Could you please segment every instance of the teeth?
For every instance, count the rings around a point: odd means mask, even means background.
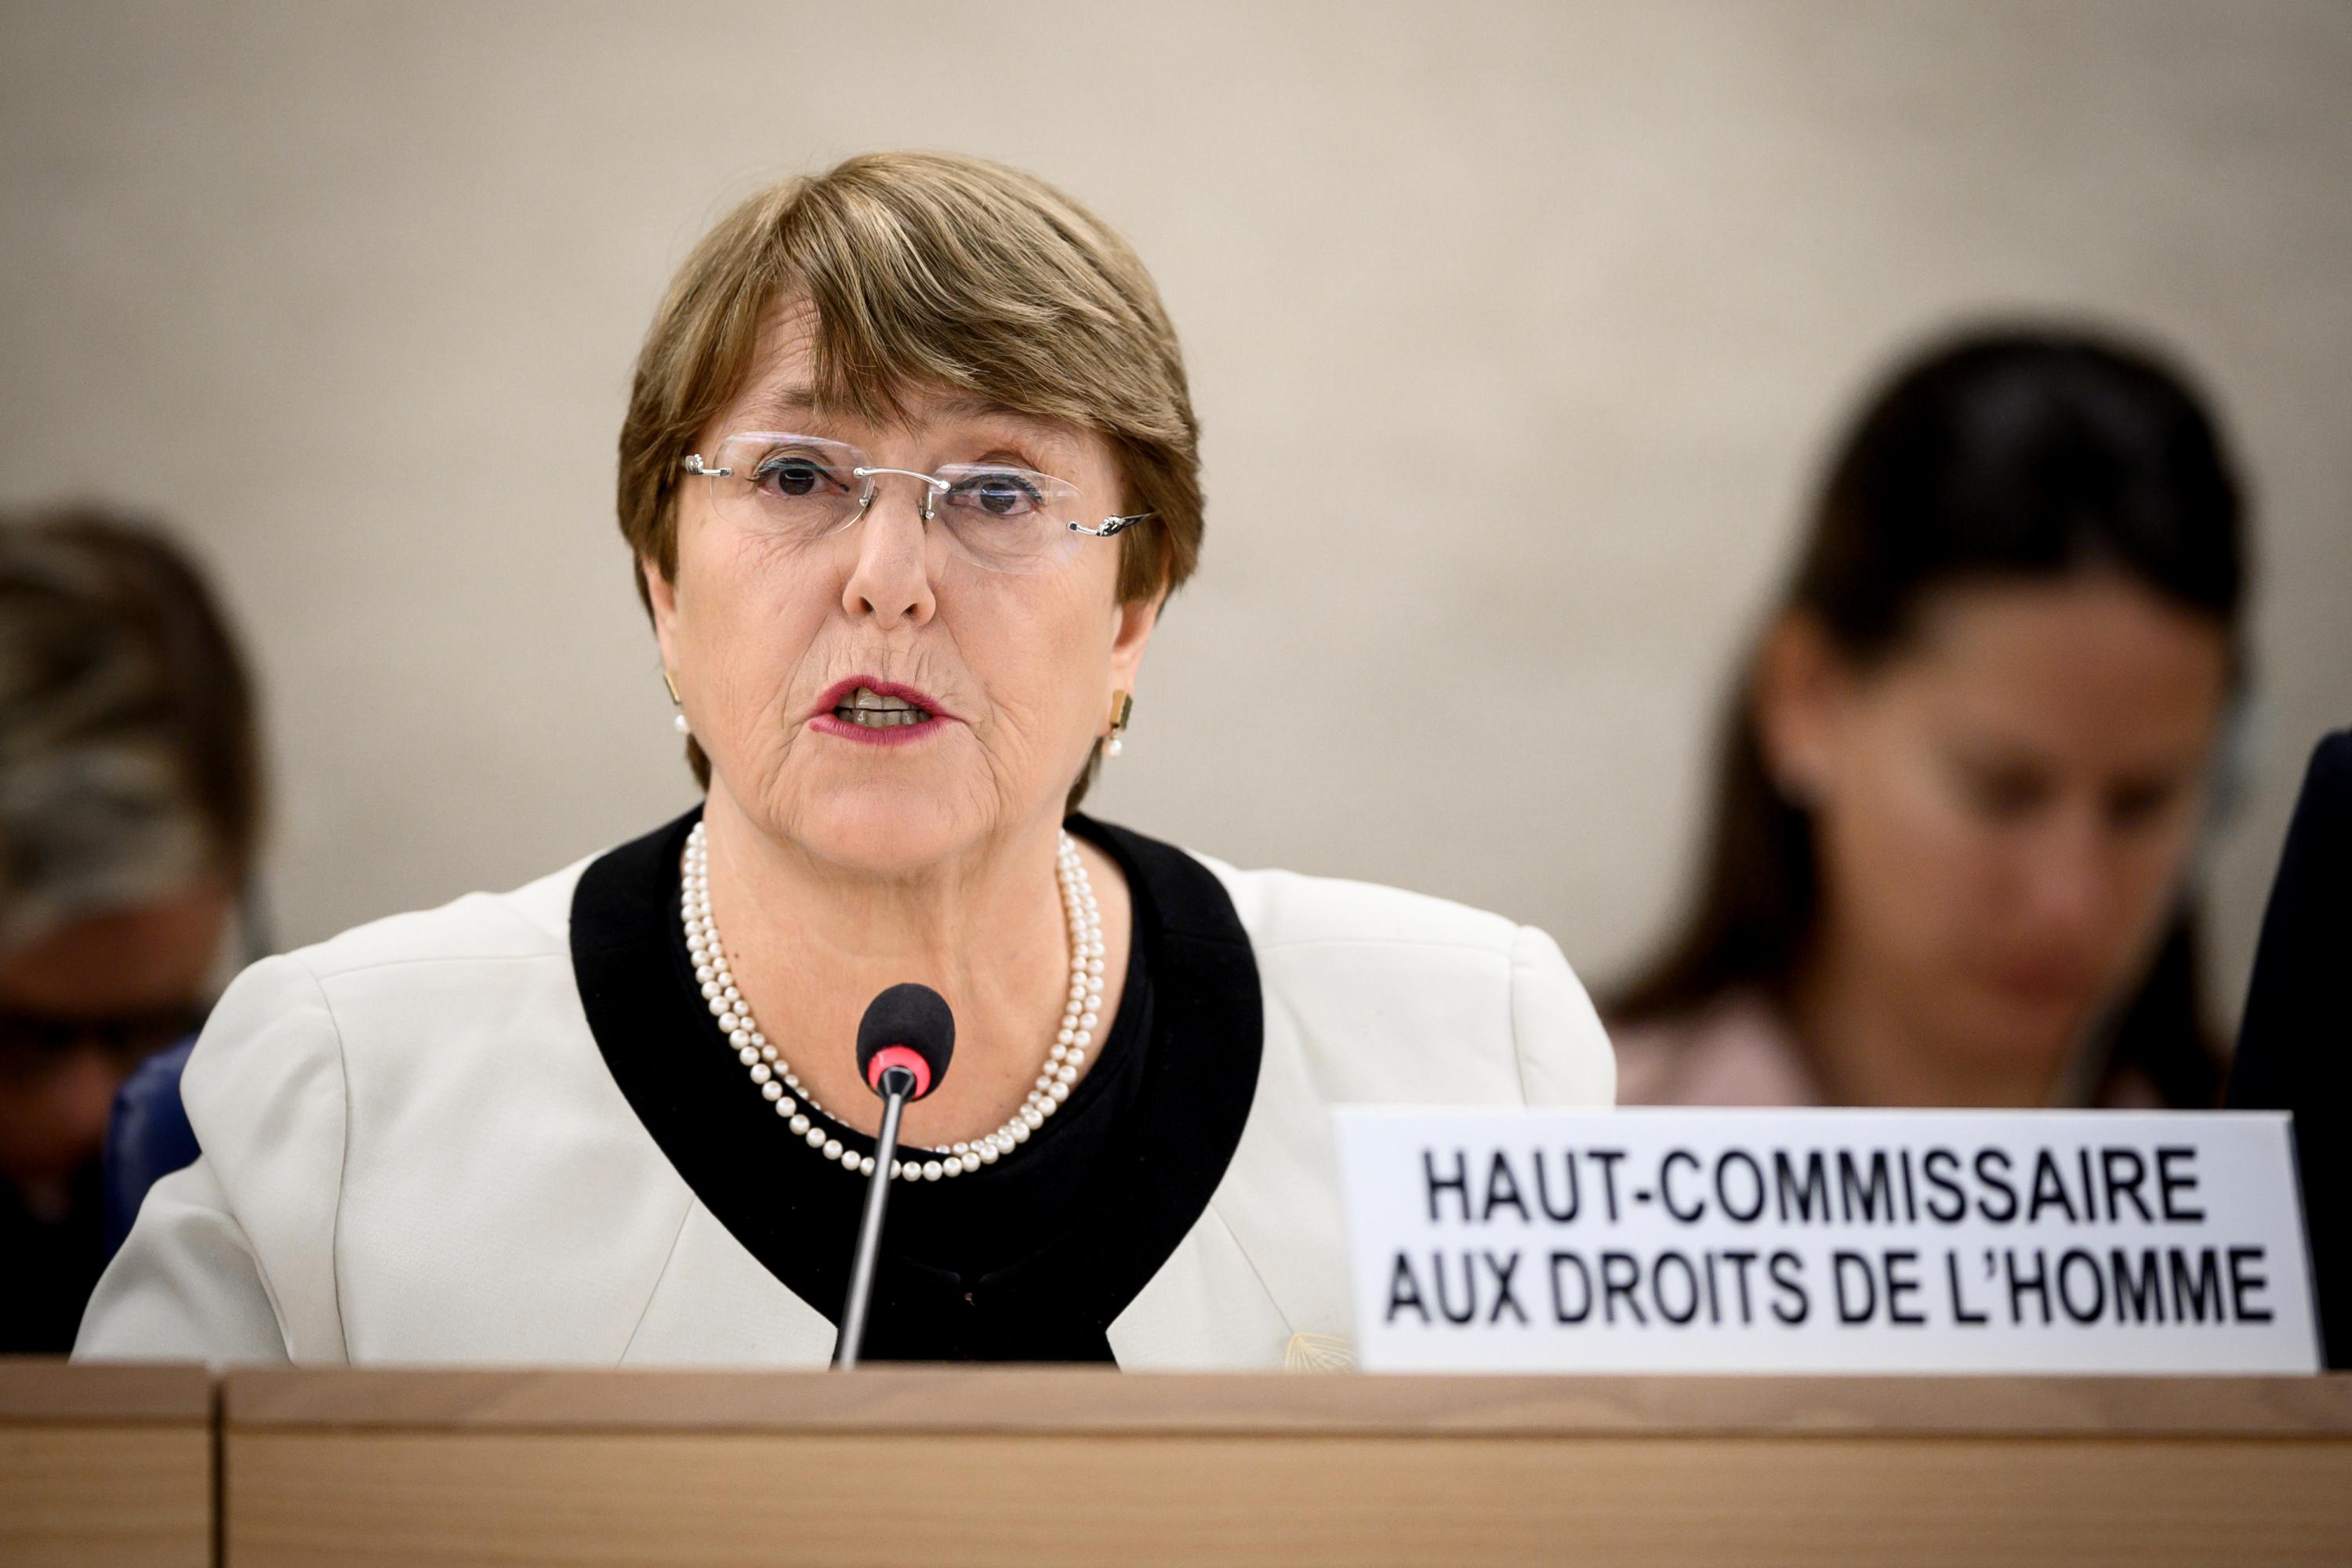
[[[898,696],[885,696],[859,686],[841,706],[845,708],[879,711],[923,711],[913,704]]]
[[[928,711],[897,696],[887,696],[859,686],[834,710],[836,717],[866,728],[899,727],[921,722],[932,717]]]

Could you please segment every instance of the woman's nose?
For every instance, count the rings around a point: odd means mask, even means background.
[[[928,528],[921,512],[928,491],[917,483],[879,482],[872,500],[854,531],[857,552],[843,593],[843,608],[855,618],[866,618],[884,630],[907,621],[918,626],[928,623],[936,607],[928,563]]]
[[[2038,928],[2050,934],[2083,935],[2095,929],[2106,915],[2115,880],[2113,857],[2095,812],[2066,812],[2032,846],[2026,865],[2031,911]]]

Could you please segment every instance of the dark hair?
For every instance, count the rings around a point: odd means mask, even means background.
[[[1965,332],[1911,359],[1877,392],[1836,454],[1818,496],[1808,540],[1779,611],[1811,616],[1846,659],[1865,667],[1902,649],[1931,593],[1966,580],[2051,579],[2094,568],[2119,573],[2223,626],[2242,679],[2241,617],[2246,570],[2240,489],[2213,423],[2183,376],[2148,351],[2072,331],[2000,328]],[[1772,785],[1754,728],[1750,674],[1744,671],[1727,702],[1696,911],[1664,952],[1616,998],[1611,1014],[1622,1025],[1686,1012],[1740,986],[1760,987],[1780,998],[1811,934],[1818,906],[1811,819]],[[2136,1068],[2173,1105],[2208,1105],[2218,1100],[2220,1064],[2200,1013],[2193,918],[2185,901],[2158,945],[2145,982],[2108,1019],[2105,1073]]]
[[[106,742],[147,748],[170,760],[173,795],[193,811],[219,872],[235,888],[250,880],[264,816],[257,705],[251,679],[228,622],[195,566],[160,529],[97,507],[68,506],[32,514],[0,515],[0,538],[11,542],[0,584],[12,619],[0,735],[7,757]]]

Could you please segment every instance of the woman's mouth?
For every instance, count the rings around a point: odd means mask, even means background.
[[[1992,968],[1984,975],[1991,989],[2011,1005],[2042,1009],[2079,1007],[2087,1002],[2095,987],[2078,966],[2027,962]]]
[[[937,730],[950,717],[940,711],[936,701],[919,690],[887,682],[863,679],[841,682],[825,693],[809,724],[818,731],[866,743],[892,744],[911,742]]]

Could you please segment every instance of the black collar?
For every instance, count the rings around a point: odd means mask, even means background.
[[[1109,1360],[1105,1331],[1199,1220],[1237,1147],[1257,1082],[1264,1015],[1254,953],[1221,882],[1189,855],[1119,828],[1074,816],[1067,827],[1110,854],[1129,881],[1135,919],[1129,971],[1118,1014],[1077,1093],[1015,1154],[963,1178],[894,1188],[865,1352],[869,1359]],[[583,871],[572,901],[570,945],[586,1018],[614,1080],[637,1116],[703,1205],[779,1280],[831,1320],[841,1308],[865,1183],[803,1145],[751,1086],[698,994],[677,916],[678,855],[698,811],[599,858]],[[870,1151],[870,1141],[832,1125],[847,1146]]]

